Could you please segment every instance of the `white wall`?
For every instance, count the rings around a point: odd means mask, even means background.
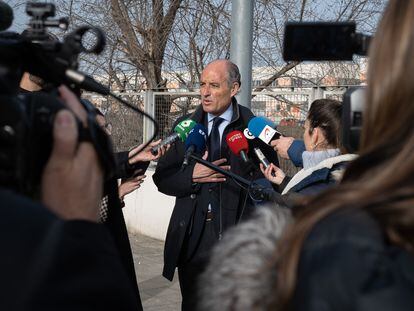
[[[154,170],[150,167],[145,174],[147,176],[141,187],[124,198],[125,206],[123,210],[126,223],[129,232],[138,232],[150,237],[161,240],[165,240],[166,233],[173,208],[175,200],[175,197],[167,196],[159,192],[153,182],[152,177]]]

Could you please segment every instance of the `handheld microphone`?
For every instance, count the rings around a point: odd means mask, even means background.
[[[244,162],[248,162],[249,160],[247,155],[248,151],[248,142],[246,138],[241,131],[237,130],[235,130],[227,134],[226,139],[228,145],[231,151],[238,156],[242,156],[241,157]]]
[[[282,134],[275,129],[276,128],[276,124],[275,124],[270,120],[264,117],[255,117],[250,120],[248,124],[248,128],[252,135],[258,138],[267,144],[268,144],[273,140],[278,139]]]
[[[182,169],[183,169],[189,164],[189,160],[190,156],[194,153],[202,154],[204,153],[206,149],[207,137],[207,132],[206,128],[202,125],[200,124],[196,124],[190,131],[187,138],[185,142],[186,151],[184,156],[184,160],[182,165]]]
[[[13,19],[13,11],[11,7],[6,3],[2,1],[0,1],[0,31],[2,31],[6,30],[12,25]]]
[[[191,119],[187,119],[182,121],[178,124],[176,126],[174,129],[174,133],[170,135],[163,140],[158,145],[154,146],[151,148],[151,152],[153,155],[157,155],[158,151],[163,147],[169,144],[170,144],[174,143],[180,139],[181,141],[185,141],[189,133],[194,127],[197,123]]]

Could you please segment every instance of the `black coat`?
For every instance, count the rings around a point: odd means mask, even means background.
[[[187,260],[196,248],[204,226],[209,200],[209,184],[192,184],[192,175],[195,163],[190,163],[185,169],[181,170],[185,149],[184,143],[178,142],[172,146],[168,152],[159,160],[153,179],[160,192],[176,197],[176,201],[167,232],[164,253],[164,267],[163,274],[167,279],[172,280],[175,269],[179,264],[179,260]],[[231,179],[227,178],[225,182],[219,184],[220,192],[221,224],[215,220],[216,232],[221,232],[236,224],[239,219],[249,213],[251,208],[247,192]],[[257,166],[252,176],[248,174],[248,169],[239,157],[231,153],[225,141],[226,134],[234,130],[243,131],[254,116],[248,108],[238,105],[235,99],[233,99],[233,113],[232,122],[225,128],[222,138],[221,156],[227,158],[227,162],[231,167],[231,171],[249,179],[253,179],[262,176]],[[176,124],[185,119],[190,118],[199,123],[207,125],[206,116],[201,106],[192,114],[178,119]],[[278,165],[277,155],[270,146],[263,144],[259,147],[270,161]],[[253,155],[252,145],[248,154]]]
[[[404,250],[389,243],[378,223],[366,213],[362,211],[341,211],[327,217],[316,225],[307,239],[301,254],[297,279],[298,283],[294,297],[294,310],[318,311],[323,310],[347,311],[352,310],[374,310],[378,311],[387,310],[414,310],[414,256]]]
[[[7,190],[0,189],[0,198],[1,202],[0,215],[1,240],[2,254],[0,258],[1,291],[0,310],[108,310],[136,310],[141,308],[134,291],[122,265],[120,258],[113,241],[106,228],[102,225],[86,221],[64,221],[58,218],[41,205],[17,195]]]

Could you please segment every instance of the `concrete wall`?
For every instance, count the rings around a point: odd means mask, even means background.
[[[146,179],[140,188],[125,197],[125,206],[123,209],[125,219],[129,232],[138,232],[150,237],[161,240],[165,240],[167,230],[170,218],[174,205],[175,197],[167,196],[159,192],[152,180],[152,176],[154,172],[154,168],[149,168],[146,172]]]

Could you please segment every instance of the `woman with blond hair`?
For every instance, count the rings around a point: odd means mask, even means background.
[[[286,222],[281,209],[263,210],[255,219],[236,228],[226,236],[215,251],[204,278],[202,297],[205,291],[210,288],[210,296],[215,298],[213,302],[203,299],[204,309],[211,308],[215,302],[223,310],[410,310],[414,310],[414,104],[414,0],[391,0],[388,4],[374,39],[370,46],[367,95],[363,123],[359,157],[349,165],[340,184],[311,199],[297,209],[293,209],[293,218],[283,231],[280,225]],[[214,266],[217,260],[221,260],[220,271],[214,272]],[[239,241],[230,240],[236,236]],[[239,260],[234,266],[234,258]],[[246,249],[255,250],[247,253]]]

